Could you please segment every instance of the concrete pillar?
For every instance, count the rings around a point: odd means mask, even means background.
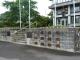
[[[53,27],[56,26],[56,2],[58,1],[54,0],[52,2],[54,5],[55,3],[55,8],[53,10]]]
[[[55,27],[56,25],[56,0],[55,2]]]
[[[68,24],[69,26],[71,22],[70,19],[71,19],[70,12],[70,6],[68,6]]]
[[[55,16],[54,13],[55,15],[55,10],[53,8],[53,28],[55,24]]]
[[[74,12],[74,28],[76,26],[75,19],[75,0],[73,0],[73,4]]]
[[[51,10],[53,11],[53,28],[55,25],[55,9]],[[55,0],[53,0],[52,3],[53,4],[55,4]]]
[[[55,27],[56,25],[56,7],[55,9]]]

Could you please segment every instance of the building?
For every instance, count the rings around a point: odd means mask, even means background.
[[[59,25],[70,27],[80,27],[80,0],[50,0],[53,1],[53,4],[48,8],[52,9],[54,17],[53,15],[53,25],[56,25],[54,26]]]

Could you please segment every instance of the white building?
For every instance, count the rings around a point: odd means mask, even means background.
[[[53,25],[57,26],[55,25],[61,25],[69,27],[80,27],[80,0],[53,0],[53,3],[49,8],[53,10],[53,16],[54,14],[53,21]]]

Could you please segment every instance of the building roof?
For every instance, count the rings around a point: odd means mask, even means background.
[[[57,7],[65,6],[72,5],[74,3],[72,1],[68,1],[68,2],[57,3],[56,6]],[[49,6],[50,9],[54,9],[55,8],[55,4],[51,4],[53,5]],[[75,0],[76,5],[78,3],[80,3],[80,0]]]

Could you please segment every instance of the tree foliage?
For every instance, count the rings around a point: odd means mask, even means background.
[[[6,7],[9,11],[6,12],[7,12],[1,15],[5,15],[5,19],[2,19],[5,20],[7,22],[5,24],[9,26],[19,26],[19,0],[16,0],[16,2],[5,1],[3,4],[4,7]],[[21,4],[21,15],[23,16],[21,18],[22,19],[22,26],[28,25],[27,22],[28,20],[29,13],[28,12],[29,12],[29,3],[28,0],[21,0],[21,3],[20,3]],[[33,20],[38,15],[40,14],[35,10],[37,7],[35,5],[38,2],[35,2],[35,1],[31,0],[31,20]],[[7,24],[7,23],[9,23]],[[9,24],[9,25],[8,24]]]
[[[33,27],[47,27],[49,25],[50,21],[49,22],[49,17],[41,16],[40,15],[38,16],[33,20],[33,25],[32,23]]]
[[[5,1],[3,4],[3,6],[7,8],[9,10],[5,12],[6,13],[1,14],[0,19],[2,21],[1,24],[3,24],[3,25],[8,27],[9,26],[10,27],[15,26],[19,26],[19,22],[20,24],[19,19],[19,0],[16,0],[16,2]],[[32,27],[44,27],[49,25],[50,23],[50,21],[48,17],[43,16],[39,15],[39,11],[38,13],[35,9],[37,9],[36,4],[38,2],[31,0],[31,9],[30,7],[31,13],[31,23]],[[21,0],[21,4],[20,2],[21,6],[21,17],[22,23],[22,27],[27,26],[28,28],[29,22],[28,24],[29,20],[28,21],[29,13],[29,0]]]
[[[53,24],[53,11],[52,11],[48,14],[50,23],[49,24],[51,27]]]

